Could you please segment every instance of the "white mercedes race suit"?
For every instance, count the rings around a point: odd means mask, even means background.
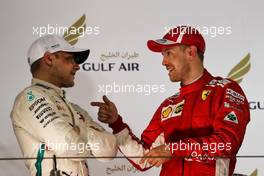
[[[91,156],[102,157],[107,157],[99,159],[104,161],[109,160],[116,155],[117,149],[115,136],[107,132],[98,124],[92,120],[88,113],[77,105],[69,102],[66,99],[63,90],[51,84],[38,79],[32,79],[32,85],[23,90],[16,98],[11,115],[14,131],[17,138],[24,157],[29,158],[33,157],[38,159],[33,159],[25,160],[27,168],[29,169],[31,176],[49,176],[50,172],[53,168],[53,159],[45,159],[45,157],[53,157],[55,154],[57,158],[57,169],[61,171],[61,176],[85,176],[89,175],[85,157]],[[61,157],[68,157],[66,158],[59,158]]]

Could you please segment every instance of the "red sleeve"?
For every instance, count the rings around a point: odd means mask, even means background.
[[[119,147],[120,152],[124,154],[127,158],[133,165],[135,167],[139,170],[144,171],[150,168],[151,166],[147,163],[142,163],[144,164],[139,163],[139,162],[146,152],[146,150],[150,149],[151,146],[155,145],[156,141],[158,143],[162,140],[164,145],[164,137],[161,133],[163,131],[160,125],[160,113],[162,108],[162,104],[157,110],[148,126],[144,131],[141,136],[141,139],[137,138],[133,133],[129,126],[123,122],[121,116],[119,116],[118,120],[112,124],[108,125],[113,129],[113,133],[116,135]],[[135,156],[138,158],[129,157],[131,156]]]

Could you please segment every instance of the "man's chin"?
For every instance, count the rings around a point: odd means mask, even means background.
[[[174,78],[170,77],[170,81],[173,82],[179,82],[179,80]]]
[[[63,85],[63,87],[68,88],[73,87],[74,86],[74,82],[70,83],[68,83]]]

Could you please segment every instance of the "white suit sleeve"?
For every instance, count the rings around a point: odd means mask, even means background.
[[[86,130],[82,130],[87,134],[82,134],[82,136],[86,136],[87,142],[94,146],[95,145],[98,147],[93,147],[91,153],[96,157],[103,157],[101,158],[97,158],[102,161],[107,161],[112,159],[114,158],[111,158],[116,156],[118,147],[117,146],[117,141],[115,135],[112,134],[106,131],[104,128],[94,121],[92,119],[88,113],[83,109],[77,105],[72,103],[72,107],[79,112],[85,117],[85,126]]]

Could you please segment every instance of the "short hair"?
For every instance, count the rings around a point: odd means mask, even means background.
[[[41,61],[42,58],[39,59],[32,64],[30,68],[30,71],[34,77],[39,69],[40,69]],[[58,58],[60,53],[59,50],[58,52],[52,53],[56,58]]]
[[[30,71],[33,76],[36,74],[40,67],[41,61],[42,58],[39,59],[32,64],[30,68]]]
[[[203,62],[204,58],[204,53],[199,50],[198,49],[197,47],[197,54],[200,60]],[[189,47],[191,46],[188,45],[180,45],[180,47],[183,51],[184,50]]]
[[[199,58],[203,63],[204,59],[204,53],[198,50],[197,53]]]

